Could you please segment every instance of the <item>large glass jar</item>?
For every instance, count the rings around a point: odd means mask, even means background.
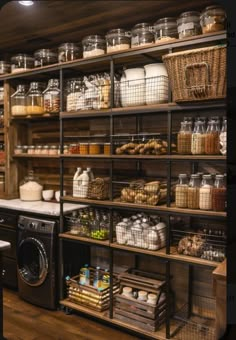
[[[82,80],[78,79],[70,79],[67,83],[67,87],[66,106],[66,111],[68,112],[80,110],[85,108],[85,88],[83,83]]]
[[[44,111],[48,113],[58,113],[60,110],[60,99],[59,80],[57,79],[51,79],[48,81],[48,85],[47,87],[43,93]]]
[[[199,209],[199,192],[201,181],[200,175],[198,174],[192,174],[189,182],[188,193],[188,208],[191,209]]]
[[[104,39],[99,35],[89,35],[91,36],[87,36],[82,40],[83,50],[83,58],[93,57],[105,54],[105,45],[106,47],[105,39]]]
[[[143,46],[151,44],[154,42],[154,35],[152,31],[152,28],[149,23],[138,23],[140,24],[136,24],[132,29],[131,34],[132,32],[131,43],[131,47]]]
[[[177,152],[180,154],[191,154],[191,148],[192,130],[192,122],[188,121],[183,121],[185,122],[181,122],[181,128],[178,134],[177,139]]]
[[[27,114],[26,94],[26,86],[21,84],[19,85],[18,85],[16,90],[11,96],[11,112],[12,116],[19,115],[23,115]]]
[[[1,86],[0,89],[0,101],[3,101],[4,97],[4,87]]]
[[[107,53],[120,51],[121,50],[126,50],[130,48],[130,37],[128,33],[123,29],[118,29],[120,28],[116,29],[113,29],[108,32],[106,36]]]
[[[200,121],[196,121],[195,124],[192,136],[191,145],[191,150],[192,154],[201,155],[201,154],[205,154],[205,129],[204,122]]]
[[[201,13],[200,22],[202,28],[202,32],[204,33],[208,33],[220,31],[225,29],[226,15],[224,8],[218,5],[212,5],[214,6],[209,6],[205,8],[205,10]]]
[[[42,186],[39,182],[38,178],[34,176],[34,175],[33,171],[29,171],[29,173],[20,184],[19,190],[20,194],[20,199],[24,201],[37,201],[41,200],[42,196],[42,191],[43,187]]]
[[[34,58],[26,54],[17,54],[11,58],[11,72],[14,73],[25,71],[29,70],[34,68]]]
[[[174,40],[179,37],[178,36],[177,25],[176,18],[172,17],[165,17],[167,18],[162,18],[156,21],[154,24],[155,43],[161,42],[164,41]]]
[[[58,54],[58,61],[59,63],[64,62],[71,61],[75,60],[79,58],[79,47],[74,43],[64,43],[60,45],[58,49],[59,53]]]
[[[199,192],[199,208],[202,210],[212,210],[212,198],[213,182],[212,177],[209,173],[209,175],[203,175],[202,178],[201,186]]]
[[[27,107],[27,114],[40,114],[44,113],[43,100],[43,96],[40,84],[39,82],[31,82],[30,84],[30,88],[28,92],[26,97]]]
[[[48,65],[52,64],[57,63],[58,59],[57,53],[56,53],[49,49],[42,49],[35,51],[34,56],[35,60],[34,65],[35,67],[39,67]]]
[[[188,206],[188,178],[186,174],[179,174],[179,182],[176,186],[175,197],[175,201],[176,207],[181,208],[187,208]]]
[[[220,151],[222,155],[226,155],[227,153],[227,121],[226,117],[223,117],[223,121],[221,131],[219,137],[220,147]]]
[[[197,35],[201,34],[200,17],[200,13],[196,11],[193,11],[189,12],[185,12],[181,14],[177,20],[178,29],[179,39],[180,39]]]
[[[212,209],[215,211],[225,211],[226,205],[226,187],[225,182],[224,175],[217,174],[215,177],[214,188],[213,186],[212,195]]]
[[[219,154],[220,152],[220,145],[219,141],[220,127],[219,122],[218,122],[215,120],[210,120],[208,123],[205,139],[205,153],[211,155]]]
[[[11,67],[11,66],[8,62],[4,61],[1,60],[0,63],[0,74],[10,73]]]

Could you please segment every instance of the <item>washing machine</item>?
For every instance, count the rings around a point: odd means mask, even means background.
[[[17,271],[19,296],[26,301],[36,305],[50,309],[56,309],[56,252],[57,234],[56,229],[57,225],[56,221],[24,216],[20,215],[18,221],[17,252]]]

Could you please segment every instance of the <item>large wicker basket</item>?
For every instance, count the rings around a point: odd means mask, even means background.
[[[178,102],[197,101],[202,100],[221,99],[226,97],[226,46],[223,45],[203,48],[173,53],[165,55],[162,58],[166,66],[173,95],[173,101]]]

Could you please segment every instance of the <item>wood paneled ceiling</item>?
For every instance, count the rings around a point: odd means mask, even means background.
[[[9,1],[0,9],[0,58],[7,57],[15,53],[32,53],[39,48],[46,48],[50,47],[55,48],[61,43],[68,42],[80,42],[84,36],[91,34],[99,34],[104,35],[109,29],[116,28],[120,28],[131,29],[136,23],[145,22],[149,22],[152,24],[158,19],[167,16],[178,16],[181,12],[191,10],[202,10],[208,5],[217,3],[217,0],[157,0],[153,1],[145,0],[136,0],[130,1],[126,0],[118,1],[108,0],[104,1],[92,0],[87,0],[83,1],[77,0],[57,1],[50,0],[46,1],[35,1],[35,5],[27,7],[21,5],[16,1]]]

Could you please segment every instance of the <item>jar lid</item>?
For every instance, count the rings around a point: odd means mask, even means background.
[[[216,174],[215,177],[215,179],[224,179],[225,175],[220,174]]]
[[[150,299],[154,300],[155,299],[156,300],[157,299],[157,295],[152,293],[149,293],[148,295],[148,299]]]
[[[104,143],[104,145],[111,145],[111,143]]]
[[[37,145],[36,148],[38,149],[40,149],[44,146],[40,145]]]
[[[84,145],[88,146],[89,143],[80,143],[80,145]]]
[[[187,178],[187,174],[179,174],[179,177],[183,178]]]
[[[119,36],[126,36],[126,34],[125,30],[121,28],[116,28],[118,29],[112,29],[107,32],[106,37],[109,38]]]
[[[210,5],[212,6],[208,6],[205,8],[206,9],[202,11],[201,15],[204,15],[206,12],[211,11],[212,11],[214,15],[224,15],[226,18],[226,12],[224,8],[222,6],[218,5]]]
[[[82,41],[82,43],[89,42],[89,43],[100,42],[105,43],[105,41],[102,36],[98,35],[90,35],[85,37],[84,37]]]
[[[22,145],[18,145],[14,148],[18,149],[22,149],[24,147]]]
[[[47,57],[55,57],[56,59],[57,55],[57,54],[50,49],[40,49],[34,52],[34,57],[42,57],[40,58]]]
[[[141,297],[146,297],[148,293],[145,291],[140,290],[138,293],[138,296]]]
[[[44,149],[48,149],[50,147],[48,145],[44,145],[43,148]]]
[[[28,149],[35,149],[35,146],[34,145],[30,145],[29,147],[28,145]]]
[[[123,287],[123,293],[128,294],[132,293],[132,288],[130,287]]]
[[[204,180],[205,179],[212,179],[212,175],[210,174],[206,174],[202,176]]]
[[[177,27],[177,18],[173,17],[167,17],[159,19],[154,23],[154,28],[158,29],[159,28],[164,26],[168,26],[170,28]]]
[[[59,147],[55,145],[51,145],[50,148],[53,149],[57,149]]]
[[[77,144],[75,143],[71,143],[70,146],[77,146]]]
[[[200,178],[202,176],[199,174],[191,174],[191,178]]]
[[[27,145],[23,145],[22,148],[24,149],[28,149],[28,146]]]
[[[60,45],[59,46],[59,50],[73,50],[78,51],[79,49],[79,47],[74,43],[64,43]]]
[[[92,143],[88,143],[91,145],[101,145],[103,143],[94,142]]]

